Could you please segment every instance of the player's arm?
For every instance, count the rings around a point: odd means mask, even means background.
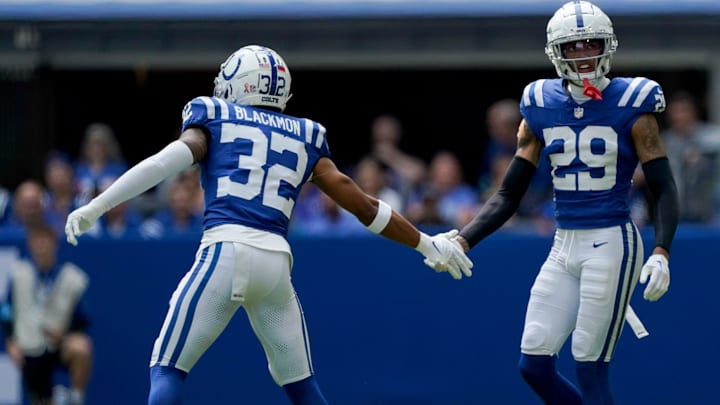
[[[65,228],[67,241],[74,245],[78,244],[76,237],[90,229],[98,218],[112,208],[146,191],[168,177],[172,176],[189,167],[196,161],[204,157],[207,150],[207,143],[204,132],[198,128],[189,128],[181,135],[180,139],[172,142],[160,151],[138,163],[123,174],[102,193],[96,197],[86,205],[75,210],[68,215]]]
[[[533,175],[537,167],[543,144],[534,134],[527,123],[523,118],[518,129],[518,141],[515,155],[506,172],[500,187],[488,200],[472,220],[462,229],[457,237],[458,242],[462,245],[466,252],[503,225],[515,212],[518,208],[521,200],[528,188]]]
[[[647,113],[639,117],[632,127],[632,137],[644,175],[654,203],[652,204],[655,235],[655,245],[652,254],[660,254],[668,258],[671,245],[679,220],[679,206],[677,189],[666,154],[660,137],[658,124],[654,115]]]
[[[454,278],[458,279],[462,277],[462,273],[469,277],[471,273],[472,262],[466,256],[457,242],[451,240],[447,237],[438,235],[431,237],[421,232],[405,218],[391,208],[388,204],[365,193],[353,180],[338,169],[331,159],[323,157],[317,163],[313,170],[312,181],[323,192],[335,201],[338,205],[351,213],[371,231],[392,240],[413,248],[418,251],[434,264],[442,263],[438,266],[427,264],[438,270],[448,270]]]
[[[639,117],[633,125],[632,130],[632,137],[653,201],[652,205],[655,236],[655,244],[653,251],[642,268],[639,282],[647,285],[643,293],[644,298],[650,301],[655,301],[661,298],[669,288],[670,280],[668,260],[670,248],[679,220],[679,205],[677,189],[663,145],[660,138],[658,125],[654,116],[648,113]]]
[[[179,140],[186,144],[193,156],[193,163],[196,163],[202,160],[206,156],[208,147],[208,136],[204,129],[199,127],[189,127],[180,135]]]
[[[340,206],[351,213],[362,223],[367,227],[371,225],[373,221],[378,215],[387,216],[386,224],[379,234],[395,241],[411,247],[416,247],[420,241],[420,233],[411,223],[394,211],[386,213],[379,212],[386,209],[379,200],[367,194],[349,177],[340,171],[329,158],[321,158],[313,170],[312,182],[322,191],[334,200]]]

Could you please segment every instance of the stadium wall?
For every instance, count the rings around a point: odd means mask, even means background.
[[[499,233],[473,249],[474,277],[460,282],[426,268],[416,252],[373,235],[357,239],[293,239],[295,266],[292,277],[305,311],[317,377],[331,403],[348,405],[389,404],[530,404],[539,402],[523,383],[516,368],[520,335],[529,288],[551,242],[551,238]],[[716,368],[720,356],[719,333],[720,302],[715,296],[720,280],[712,253],[720,241],[720,232],[682,228],[674,245],[671,265],[672,283],[669,293],[657,304],[643,301],[639,287],[631,303],[651,334],[640,341],[625,327],[612,368],[612,384],[617,403],[707,404],[716,401]],[[65,244],[60,254],[86,269],[92,275],[88,299],[94,321],[90,332],[95,342],[96,362],[87,404],[121,405],[145,403],[148,390],[148,358],[175,285],[192,262],[197,241],[182,240],[158,242],[85,240],[77,249]],[[198,364],[187,381],[186,404],[244,403],[249,404],[283,404],[287,402],[268,374],[262,349],[249,328],[244,314],[239,312],[229,327]],[[573,377],[573,362],[569,352],[561,353],[560,368]],[[14,390],[12,378],[0,380],[0,392]],[[0,238],[0,247],[22,246],[17,239]]]

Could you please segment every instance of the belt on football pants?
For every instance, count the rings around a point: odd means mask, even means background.
[[[649,333],[643,324],[630,305],[628,305],[626,310],[626,314],[625,318],[628,323],[633,331],[635,335],[639,340],[649,335]]]

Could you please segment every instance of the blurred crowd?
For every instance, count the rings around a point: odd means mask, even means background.
[[[368,126],[370,150],[346,170],[366,192],[385,201],[421,228],[430,231],[463,227],[498,187],[515,152],[517,128],[521,120],[518,100],[502,98],[485,110],[486,133],[475,135],[483,139],[484,149],[477,154],[476,173],[466,174],[455,150],[437,150],[427,162],[403,148],[403,123],[397,116],[386,114],[376,116]],[[49,224],[62,236],[66,216],[71,210],[87,202],[117,179],[128,167],[113,129],[105,123],[94,123],[88,126],[76,158],[62,151],[52,151],[44,161],[44,178],[25,180],[13,190],[0,189],[0,232],[18,232],[40,222]],[[716,224],[720,218],[720,127],[704,121],[700,105],[690,93],[680,92],[670,97],[664,117],[662,136],[681,197],[681,222],[695,224]],[[85,237],[160,239],[202,233],[203,195],[197,165],[184,172],[136,198],[109,211]],[[348,213],[308,182],[296,204],[290,230],[291,235],[314,236],[340,236],[367,235],[367,230]],[[554,231],[552,189],[549,162],[545,156],[515,216],[503,226],[503,230],[548,235]],[[637,170],[631,195],[633,219],[642,227],[652,221],[642,171]]]
[[[49,224],[58,235],[64,235],[65,218],[74,209],[86,203],[113,183],[129,166],[121,152],[121,148],[112,128],[104,123],[93,123],[86,129],[78,156],[75,160],[65,152],[51,151],[43,163],[42,178],[25,179],[13,191],[3,190],[0,199],[0,231],[7,233],[21,233],[37,225]],[[196,236],[202,232],[203,197],[198,167],[194,166],[133,200],[115,207],[106,213],[84,237],[91,238],[128,238],[159,239],[192,234]]]

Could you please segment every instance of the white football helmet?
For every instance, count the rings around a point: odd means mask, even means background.
[[[577,0],[566,3],[557,10],[547,24],[547,42],[545,51],[560,77],[569,80],[580,83],[586,78],[590,80],[600,79],[610,71],[611,59],[616,50],[618,45],[611,20],[600,8],[587,1]],[[577,62],[589,58],[567,59],[563,53],[562,45],[566,43],[581,40],[595,40],[593,39],[603,40],[603,49],[600,55],[593,57],[596,61],[594,72],[578,73]]]
[[[232,53],[221,65],[219,74],[214,81],[214,96],[225,99],[231,102],[245,105],[271,107],[283,111],[290,96],[291,76],[288,68],[281,56],[271,49],[266,47],[255,45],[248,45]]]

